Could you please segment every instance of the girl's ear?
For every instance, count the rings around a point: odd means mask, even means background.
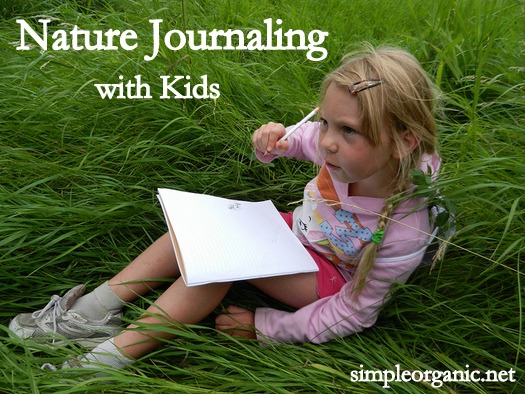
[[[420,143],[420,139],[416,136],[408,129],[399,132],[399,140],[401,143],[394,149],[393,156],[398,159],[402,159],[409,155],[417,148]]]

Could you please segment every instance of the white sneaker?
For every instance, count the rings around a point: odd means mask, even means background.
[[[95,320],[87,319],[71,308],[75,302],[85,291],[85,285],[78,285],[70,290],[62,297],[53,294],[50,301],[43,309],[30,313],[19,314],[9,323],[9,329],[20,338],[41,341],[50,341],[54,344],[61,345],[71,342],[90,348],[118,334],[122,328],[121,324],[122,311],[110,311],[102,320]]]

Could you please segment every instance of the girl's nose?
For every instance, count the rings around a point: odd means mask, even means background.
[[[337,145],[334,132],[329,129],[321,133],[319,137],[319,143],[321,147],[332,153],[336,152],[337,150]]]

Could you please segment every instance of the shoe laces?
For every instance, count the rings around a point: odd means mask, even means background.
[[[57,318],[61,316],[66,312],[59,303],[63,298],[57,295],[53,295],[48,303],[44,308],[39,311],[37,311],[32,314],[34,318],[38,320],[42,320],[50,315],[53,326],[53,332],[57,333]]]

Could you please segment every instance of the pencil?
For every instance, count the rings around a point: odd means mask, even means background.
[[[284,141],[290,136],[301,126],[314,116],[319,109],[319,107],[317,107],[312,111],[304,118],[298,123],[288,131],[286,133],[279,141]]]

